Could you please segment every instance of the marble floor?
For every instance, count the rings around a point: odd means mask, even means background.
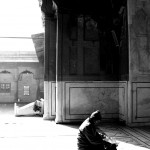
[[[39,150],[43,149],[44,150],[77,150],[76,139],[77,134],[79,125],[75,124],[57,124],[53,121],[46,121],[44,120],[40,117],[25,117],[1,116],[0,119],[0,149],[5,150],[28,150],[32,149]],[[101,126],[101,129],[105,132],[111,137],[116,140],[117,143],[119,144],[117,149],[120,150],[146,150],[150,149],[150,127],[131,128],[131,127],[124,126],[120,126],[116,124],[106,124]]]
[[[0,109],[0,149],[5,150],[33,150],[31,149],[40,150],[73,150],[77,150],[77,147],[76,142],[77,144],[76,138],[78,130],[80,124],[57,124],[53,121],[45,120],[43,120],[43,118],[38,116],[34,117],[15,117],[13,113],[13,110],[8,109],[10,110],[4,109],[6,110]],[[102,124],[101,126],[101,130],[102,130],[111,137],[118,143],[118,145],[117,149],[120,150],[146,150],[150,149],[150,127],[131,127],[115,124],[110,123],[110,124],[106,123],[108,124]],[[2,106],[5,108],[7,107]]]
[[[108,135],[114,139],[119,143],[118,149],[120,150],[129,149],[127,148],[128,146],[130,150],[133,149],[135,150],[140,149],[150,149],[150,127],[132,127],[124,126],[120,126],[116,124],[106,124],[108,125],[103,125],[101,128],[103,131],[107,133],[107,135]]]

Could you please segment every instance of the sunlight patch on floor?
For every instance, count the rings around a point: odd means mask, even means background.
[[[119,144],[117,148],[117,150],[149,150],[149,149],[144,147],[138,146],[131,144],[119,141],[117,141]]]

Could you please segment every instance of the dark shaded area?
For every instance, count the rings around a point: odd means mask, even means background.
[[[109,14],[112,10],[112,5],[110,0],[100,0],[102,1],[96,0],[90,1],[84,0],[80,1],[82,0],[76,0],[72,1],[68,0],[54,0],[60,10],[61,9],[68,11],[66,10],[71,10],[77,13],[77,12],[89,14],[87,13],[99,13],[103,16],[105,15],[109,15]]]
[[[103,74],[103,78],[99,80],[128,80],[128,48],[127,13],[127,0],[100,0],[102,1],[96,0],[91,1],[83,0],[76,0],[72,1],[68,0],[53,0],[56,4],[59,12],[63,14],[70,14],[70,18],[68,26],[68,31],[66,32],[70,35],[70,40],[75,41],[77,40],[77,31],[79,24],[78,20],[83,20],[83,25],[84,25],[83,29],[85,33],[84,40],[95,41],[99,40],[100,45],[99,56],[99,63],[95,64],[96,67],[100,64],[99,68],[101,68],[97,72],[93,69],[93,63],[88,63],[84,71],[86,75],[92,75],[96,75],[100,73]],[[70,75],[77,75],[77,54],[73,53],[71,56],[70,66]],[[43,54],[42,52],[43,46],[38,45],[34,40],[34,38],[32,37],[35,45],[37,54],[39,59],[43,63],[44,61],[42,56]],[[51,11],[47,10],[46,4],[46,0],[42,0],[45,4],[42,8],[46,14],[54,13],[54,19],[55,17],[55,11],[56,7],[52,4],[52,0],[48,4],[53,7]],[[92,30],[86,30],[86,25],[91,24],[96,26],[93,26]],[[86,57],[85,61],[87,62],[91,58]],[[92,66],[90,70],[89,66]],[[89,69],[91,72],[89,74]],[[95,61],[97,62],[97,58]],[[96,28],[96,33],[95,31]]]

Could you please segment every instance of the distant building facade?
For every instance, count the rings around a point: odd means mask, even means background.
[[[24,103],[28,103],[40,98],[44,98],[43,73],[44,75],[43,69],[43,65],[39,62],[35,52],[33,51],[6,51],[2,51],[0,57],[0,103],[13,103],[17,102]]]

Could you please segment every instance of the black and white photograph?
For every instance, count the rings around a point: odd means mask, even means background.
[[[50,0],[0,0],[0,150],[101,150],[150,150],[150,0]]]

